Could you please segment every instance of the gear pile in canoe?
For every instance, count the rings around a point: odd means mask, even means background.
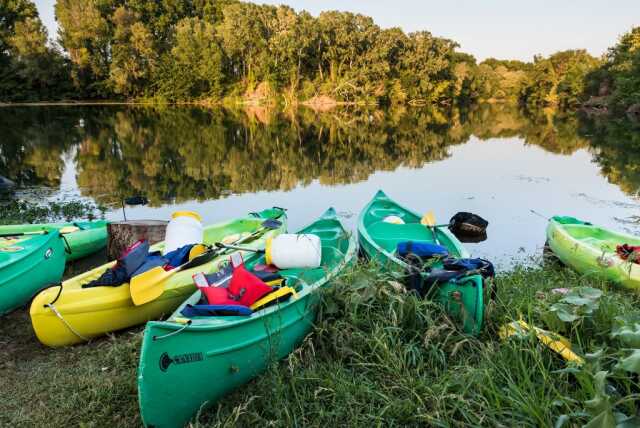
[[[226,259],[229,251],[210,251],[197,257],[207,256],[204,264],[179,269],[164,262],[170,254],[162,254],[164,241],[149,248],[143,245],[130,250],[121,260],[111,262],[64,281],[61,285],[44,290],[33,299],[30,311],[33,328],[39,340],[47,346],[64,346],[87,341],[100,335],[145,323],[171,313],[189,295],[195,290],[191,277],[196,271],[215,272]],[[268,209],[258,213],[207,226],[203,229],[202,244],[209,245],[227,240],[243,244],[250,248],[262,248],[268,238],[284,231],[286,227],[286,217],[281,209]],[[133,300],[133,280],[157,272],[156,268],[162,272],[155,282],[142,281],[142,293],[157,293],[150,301],[137,306]],[[265,220],[278,220],[275,227],[264,227]],[[184,258],[170,263],[181,264]],[[146,248],[152,252],[139,251]]]
[[[425,225],[420,215],[400,205],[391,199],[383,192],[379,191],[360,214],[358,225],[358,236],[361,250],[367,257],[380,263],[383,269],[403,279],[408,288],[443,305],[452,317],[459,320],[465,332],[478,335],[482,327],[484,318],[484,306],[494,273],[492,264],[482,259],[471,259],[469,254],[462,244],[445,225],[436,225],[432,220]]]

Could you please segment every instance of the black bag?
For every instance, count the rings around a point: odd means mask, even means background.
[[[481,217],[475,214],[467,212],[459,212],[450,219],[449,225],[449,229],[456,237],[463,236],[479,236],[486,235],[486,230],[489,223]]]

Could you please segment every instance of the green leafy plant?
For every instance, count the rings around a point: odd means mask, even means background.
[[[549,306],[547,310],[543,312],[542,317],[549,328],[558,331],[566,331],[566,323],[579,323],[587,317],[591,317],[599,307],[599,300],[602,295],[602,291],[598,289],[590,287],[576,287],[571,289],[559,300]]]

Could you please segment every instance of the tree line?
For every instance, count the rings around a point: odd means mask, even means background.
[[[346,12],[323,12],[318,17],[283,6],[259,5],[232,0],[167,0],[150,2],[143,0],[56,0],[55,11],[60,30],[57,39],[60,49],[48,42],[48,35],[31,0],[6,0],[0,6],[0,101],[75,99],[146,99],[171,102],[233,100],[294,103],[301,101],[373,103],[377,104],[462,105],[486,101],[515,102],[528,108],[553,107],[570,110],[592,97],[619,111],[640,103],[640,27],[622,36],[603,58],[595,58],[583,50],[568,50],[545,57],[536,56],[532,62],[490,59],[478,63],[474,57],[459,51],[455,41],[437,37],[426,31],[406,34],[398,28],[381,29],[370,17]]]

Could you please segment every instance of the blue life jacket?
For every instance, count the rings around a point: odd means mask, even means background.
[[[412,241],[406,241],[398,243],[397,248],[398,255],[401,257],[405,257],[409,254],[413,254],[421,258],[443,258],[448,257],[449,254],[447,249],[442,246],[428,242]]]
[[[250,316],[253,312],[251,309],[243,305],[213,305],[201,304],[193,305],[187,304],[181,312],[182,315],[189,318],[197,316]]]

